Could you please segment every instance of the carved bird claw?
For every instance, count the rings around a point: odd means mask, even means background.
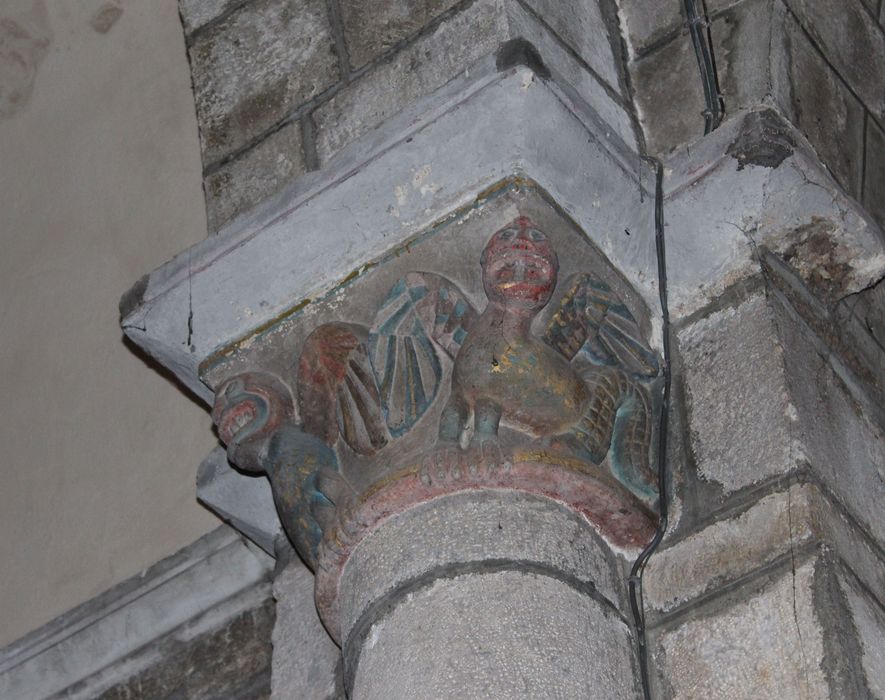
[[[457,442],[445,440],[439,440],[436,446],[423,457],[419,473],[419,478],[425,486],[446,481],[450,479],[459,479],[465,473],[466,463],[464,459],[464,453]]]
[[[440,440],[434,448],[423,457],[419,471],[419,477],[425,486],[442,482],[481,475],[492,475],[498,470],[509,471],[513,465],[505,456],[497,437],[492,436],[474,437],[467,449],[462,449],[458,443],[452,441]]]

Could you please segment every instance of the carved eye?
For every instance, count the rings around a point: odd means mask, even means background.
[[[514,235],[515,231],[512,229],[506,229],[501,232],[500,236],[501,240],[507,240],[511,239]]]
[[[529,231],[529,235],[532,241],[536,242],[541,241],[546,239],[546,235],[540,231],[536,229],[532,229]]]

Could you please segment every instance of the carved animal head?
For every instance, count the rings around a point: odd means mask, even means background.
[[[490,302],[497,303],[509,308],[528,311],[538,311],[547,304],[557,283],[558,260],[548,237],[534,225],[529,218],[523,216],[496,232],[488,242],[481,256],[484,288]]]
[[[242,468],[252,471],[261,471],[262,467],[255,458],[240,450],[241,446],[259,441],[269,436],[285,422],[294,417],[294,405],[288,388],[277,378],[263,372],[250,372],[235,376],[224,383],[217,393],[212,413],[221,441],[227,445],[229,457]]]

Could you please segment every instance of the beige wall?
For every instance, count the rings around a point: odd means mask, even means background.
[[[188,67],[175,0],[2,0],[0,20],[13,18],[24,31],[11,40],[9,20],[0,26],[0,118],[0,397],[0,477],[0,647],[185,545],[218,524],[194,499],[195,467],[214,442],[206,413],[124,347],[117,323],[117,300],[133,281],[206,235],[198,145]],[[33,91],[26,88],[33,73]]]

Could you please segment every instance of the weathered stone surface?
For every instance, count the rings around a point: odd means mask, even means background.
[[[651,559],[645,573],[643,591],[646,604],[661,611],[668,611],[701,595],[757,569],[811,540],[814,536],[812,518],[814,487],[796,484],[785,491],[766,496],[741,514],[715,523],[675,544],[657,552]]]
[[[812,46],[798,24],[788,15],[785,19],[785,39],[788,64],[786,68],[788,84],[785,108],[789,117],[808,139],[840,185],[855,197],[860,197],[864,118],[862,106]]]
[[[773,28],[772,10],[773,4],[768,0],[744,0],[736,4],[725,2],[719,3],[723,8],[711,22],[710,31],[717,75],[720,90],[725,97],[729,113],[733,114],[743,109],[751,108],[762,103],[770,90],[770,54]],[[696,66],[695,79],[700,82],[700,73]],[[683,40],[690,44],[688,37]]]
[[[479,0],[469,8],[445,21],[432,33],[424,36],[342,91],[313,113],[318,130],[317,149],[322,164],[344,145],[367,132],[411,102],[437,88],[480,57],[493,51],[506,34],[506,18],[503,13],[500,0]]]
[[[618,26],[615,17],[608,17],[601,11],[599,0],[581,0],[565,3],[558,0],[528,0],[528,4],[553,30],[562,39],[612,88],[617,92],[621,92],[621,83],[617,68],[615,48],[620,39]]]
[[[597,78],[584,68],[551,32],[517,2],[511,2],[507,5],[509,18],[509,35],[526,40],[535,47],[556,81],[569,85],[597,114],[606,131],[612,130],[634,153],[639,150],[632,116],[626,107],[626,99],[622,102],[615,99]]]
[[[795,433],[802,445],[802,456],[836,496],[881,545],[885,542],[885,511],[880,507],[885,500],[885,434],[875,418],[882,411],[838,362],[834,362],[802,323],[788,314],[779,314],[778,320],[788,361],[784,364],[789,390],[799,418]]]
[[[790,402],[785,383],[783,350],[777,337],[773,316],[763,296],[757,294],[737,307],[716,312],[679,332],[679,345],[685,368],[687,400],[690,418],[689,425],[701,478],[721,485],[727,493],[774,475],[791,471],[797,463],[794,435],[795,409]]]
[[[630,65],[636,101],[649,149],[656,154],[666,153],[683,144],[696,140],[703,135],[704,123],[702,113],[706,109],[697,59],[688,32],[683,32],[646,54],[642,54]],[[770,91],[770,64],[772,25],[772,4],[766,0],[746,0],[738,3],[726,2],[708,3],[711,18],[710,33],[720,90],[725,97],[729,114],[761,104]],[[641,32],[645,27],[645,20],[638,20],[637,26]],[[662,7],[653,11],[672,15]],[[629,4],[623,12],[638,11],[639,7],[628,10]],[[683,22],[680,13],[677,22]],[[670,29],[677,30],[678,23]]]
[[[274,582],[274,597],[276,601],[276,622],[273,629],[273,657],[272,700],[289,700],[296,697],[302,700],[326,700],[336,696],[337,670],[340,652],[323,627],[318,617],[313,600],[314,575],[296,558],[278,573]]]
[[[858,357],[857,364],[851,363],[852,369],[867,381],[867,385],[882,399],[880,403],[885,407],[885,336],[885,278],[873,285],[840,301],[833,314],[834,321],[840,334]]]
[[[246,543],[230,528],[223,526],[172,556],[76,608],[0,651],[0,697],[33,700],[62,697],[66,700],[90,700],[116,688],[111,697],[207,697],[198,689],[215,688],[209,697],[238,697],[221,692],[199,669],[189,674],[176,663],[181,655],[196,664],[211,649],[228,659],[240,650],[224,648],[226,634],[234,634],[255,653],[255,658],[231,659],[231,665],[247,675],[227,676],[210,658],[201,665],[232,684],[233,689],[250,674],[255,684],[242,689],[266,687],[260,667],[267,667],[269,649],[265,649],[273,617],[272,610],[264,607],[270,596],[269,577],[273,559]],[[154,687],[178,688],[179,694],[137,693],[138,682]],[[184,693],[190,686],[194,695]]]
[[[594,586],[616,606],[625,599],[619,561],[581,517],[551,501],[526,494],[493,491],[485,493],[459,494],[438,499],[409,510],[393,519],[363,541],[348,561],[341,582],[342,634],[346,635],[367,606],[404,582],[453,563],[507,560],[547,565]]]
[[[686,26],[685,12],[682,0],[617,0],[622,21],[622,26],[625,30],[627,42],[633,57],[658,50],[657,43],[662,45],[668,41],[691,42]],[[700,15],[706,10],[708,19],[715,21],[722,11],[739,5],[742,0],[707,0],[703,3],[695,2]]]
[[[190,35],[196,30],[204,25],[236,7],[237,5],[242,4],[242,0],[179,0],[179,11],[186,35]]]
[[[630,66],[637,109],[649,152],[653,154],[664,154],[682,144],[696,139],[703,135],[703,112],[706,107],[696,59],[690,41],[686,39],[671,41],[653,53],[638,60]]]
[[[554,578],[513,571],[444,578],[400,600],[390,613],[373,624],[362,644],[354,686],[353,700],[388,700],[395,697],[434,700],[500,698],[585,697],[590,687],[596,696],[616,700],[640,698],[633,671],[631,637],[628,627],[617,616],[588,596]]]
[[[96,700],[133,700],[139,698],[190,698],[195,699],[228,698],[232,700],[267,700],[270,696],[271,670],[271,631],[273,627],[275,609],[273,600],[268,596],[259,606],[244,611],[218,628],[194,637],[184,629],[157,643],[155,651],[159,662],[104,692]]]
[[[862,202],[867,210],[880,226],[885,230],[885,132],[871,119],[867,119],[866,161]]]
[[[436,17],[457,4],[458,0],[429,0],[418,2],[411,0],[383,0],[379,2],[366,2],[362,0],[343,0],[340,4],[345,36],[352,69],[357,69],[388,50],[399,42],[415,34]]]
[[[231,219],[252,207],[262,200],[276,193],[293,179],[307,171],[302,142],[302,129],[299,120],[284,126],[235,159],[227,162],[207,176],[204,183],[206,198],[208,226],[210,232],[215,232]]]
[[[842,576],[839,581],[842,591],[846,598],[860,650],[859,663],[862,669],[862,677],[854,680],[859,684],[865,683],[867,691],[875,698],[885,698],[885,610],[873,600],[847,576]]]
[[[224,447],[217,447],[201,462],[197,472],[197,499],[224,521],[251,540],[271,556],[275,556],[277,538],[284,535],[277,515],[269,482],[264,476],[245,474],[236,470],[229,464]]]
[[[788,265],[767,252],[763,257],[767,280],[783,297],[791,312],[798,314],[822,345],[835,354],[863,385],[875,403],[885,406],[885,353],[882,340],[885,336],[885,280],[880,280],[853,293],[842,296],[839,288],[845,281],[845,271],[849,264],[861,260],[861,255],[840,249],[847,236],[834,232],[830,244],[819,241],[810,245],[808,238],[803,244],[791,246],[791,250],[816,249],[819,254],[807,260],[798,261],[798,271],[792,265],[797,262],[795,256]],[[810,280],[806,282],[800,278],[803,271]],[[811,260],[818,257],[816,269]]]
[[[860,98],[869,110],[882,121],[885,116],[885,33],[868,11],[864,9],[858,0],[787,0],[787,4],[797,17],[803,28],[810,34],[834,68]],[[829,113],[822,103],[814,106],[823,116]]]
[[[695,700],[699,698],[746,700],[780,700],[784,698],[803,698],[807,700],[826,700],[831,697],[828,684],[821,667],[824,657],[824,632],[816,615],[813,597],[815,562],[811,561],[797,567],[793,575],[788,569],[769,585],[760,585],[740,601],[725,608],[714,606],[672,629],[654,632],[657,643],[653,658],[667,696],[673,700]]]
[[[95,11],[90,20],[90,25],[94,30],[100,34],[106,34],[116,23],[122,15],[124,9],[114,0],[103,4]]]
[[[323,0],[257,0],[238,9],[222,21],[199,34],[190,48],[191,65],[200,130],[204,164],[209,164],[243,146],[282,119],[295,108],[333,84],[338,78],[338,64],[330,31],[326,5]]]
[[[618,0],[619,9],[623,25],[626,30],[626,38],[632,55],[643,54],[652,45],[678,30],[683,19],[682,14],[682,0]]]

